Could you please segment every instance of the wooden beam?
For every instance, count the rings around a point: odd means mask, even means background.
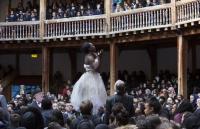
[[[118,54],[118,50],[116,44],[113,42],[111,42],[110,45],[110,95],[113,95],[115,91],[115,89],[114,85],[117,79],[117,65],[118,63],[117,59],[118,55],[117,57]]]
[[[45,23],[44,23],[46,19],[46,0],[40,0],[40,17],[39,15],[40,23],[40,37],[42,40],[45,35]]]
[[[178,94],[180,94],[184,96],[186,99],[187,97],[187,61],[188,47],[188,43],[186,38],[181,35],[178,35],[177,40],[178,57]]]
[[[42,88],[43,92],[47,93],[49,90],[49,80],[50,68],[49,70],[50,66],[49,63],[50,65],[50,52],[49,48],[45,47],[43,47],[42,50]]]

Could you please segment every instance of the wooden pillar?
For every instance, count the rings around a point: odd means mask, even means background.
[[[40,13],[39,17],[40,21],[40,37],[42,40],[45,35],[45,24],[44,23],[46,19],[46,0],[40,0]]]
[[[112,10],[111,12],[112,8],[112,3],[111,5],[112,1],[113,0],[104,0],[104,9],[106,16],[106,20],[107,28],[106,29],[107,33],[110,32],[111,28],[110,19],[111,14]]]
[[[191,45],[192,57],[192,72],[195,73],[196,71],[196,45],[194,44]]]
[[[115,91],[115,89],[114,85],[117,79],[117,66],[118,60],[117,62],[118,49],[115,43],[113,42],[111,42],[110,45],[110,95],[113,95]]]
[[[157,72],[157,48],[153,46],[151,46],[147,48],[148,54],[150,59],[151,65],[151,79],[152,79],[156,76]]]
[[[50,51],[48,47],[44,46],[42,49],[42,91],[46,93],[47,92],[49,91],[49,82],[50,68]]]
[[[9,0],[9,3],[8,3],[8,12],[10,11],[11,8],[12,0]],[[9,14],[9,13],[8,13]]]
[[[171,12],[172,25],[172,29],[173,29],[177,28],[175,26],[177,18],[176,13],[176,0],[171,0],[171,10],[170,14]]]
[[[71,64],[71,81],[73,82],[75,78],[77,71],[77,54],[75,50],[73,49],[74,50],[70,49],[68,52]]]
[[[177,43],[178,55],[178,94],[179,94],[183,95],[186,99],[187,97],[187,61],[188,47],[188,43],[186,39],[181,35],[178,35]]]

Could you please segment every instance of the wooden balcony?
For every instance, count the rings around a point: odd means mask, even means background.
[[[187,27],[189,23],[192,27],[196,23],[200,23],[200,2],[196,0],[188,0],[184,1],[173,2],[168,4],[166,4],[148,7],[140,8],[128,11],[121,12],[102,15],[68,18],[49,20],[45,20],[25,22],[8,22],[0,23],[0,41],[30,40],[45,40],[54,39],[61,38],[59,39],[70,38],[80,38],[99,36],[101,37],[124,33],[130,33],[138,31],[142,33],[147,33],[153,30],[159,31],[168,30],[173,30],[182,27]]]

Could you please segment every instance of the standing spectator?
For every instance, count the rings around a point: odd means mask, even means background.
[[[95,11],[95,15],[99,15],[104,13],[103,12],[101,8],[101,5],[99,4],[97,4],[97,7]]]
[[[33,102],[28,106],[36,108],[40,111],[42,111],[41,102],[42,104],[43,97],[44,95],[40,88],[36,88],[36,89],[33,94],[33,99],[34,97]]]
[[[112,96],[108,99],[107,98],[106,107],[106,121],[108,124],[109,116],[110,116],[112,107],[117,103],[122,103],[125,108],[128,112],[129,113],[129,117],[131,117],[134,113],[133,101],[133,97],[128,95],[126,95],[125,87],[125,83],[123,81],[119,80],[115,83],[116,90],[116,94]]]

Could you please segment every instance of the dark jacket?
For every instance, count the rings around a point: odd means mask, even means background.
[[[33,100],[33,102],[28,106],[30,107],[32,107],[37,108],[41,113],[42,109],[42,108],[38,106],[37,102]]]
[[[122,103],[124,107],[125,107],[129,114],[129,117],[132,117],[134,114],[135,109],[134,111],[133,101],[133,97],[125,94],[126,95],[121,95],[115,94],[117,95],[114,95],[107,99],[106,104],[106,119],[105,117],[107,125],[109,121],[109,117],[111,113],[112,107],[117,103]]]

